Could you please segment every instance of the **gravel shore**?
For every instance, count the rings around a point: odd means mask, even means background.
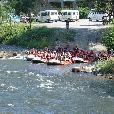
[[[13,52],[21,53],[22,52],[27,50],[27,49],[20,47],[12,45],[13,46],[9,45],[0,44],[0,51]]]

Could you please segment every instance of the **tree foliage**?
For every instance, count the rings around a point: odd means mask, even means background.
[[[36,0],[28,0],[30,1],[26,0],[8,0],[8,4],[9,3],[11,7],[15,9],[15,13],[19,15],[21,11],[22,12],[26,14],[30,13],[31,12],[33,7],[34,7],[34,4]]]
[[[104,11],[113,12],[114,15],[114,0],[76,0],[77,2],[78,7],[88,7],[89,9],[93,9],[93,8],[97,10],[95,11]]]
[[[3,23],[5,20],[5,22],[9,20],[9,13],[13,12],[13,9],[5,0],[1,0],[0,3],[0,23]]]
[[[80,19],[86,19],[88,15],[89,11],[88,7],[82,8],[84,7],[80,7],[79,9],[80,15]]]

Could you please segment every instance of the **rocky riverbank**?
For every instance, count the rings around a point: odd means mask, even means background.
[[[8,45],[1,44],[0,47],[0,58],[7,58],[17,56],[18,54],[23,55],[24,55],[27,50],[27,49],[20,47]]]

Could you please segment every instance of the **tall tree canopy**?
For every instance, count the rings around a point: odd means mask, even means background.
[[[113,18],[114,16],[114,0],[76,0],[78,6],[81,7],[89,7],[89,9],[94,8],[98,11],[108,11],[112,13],[113,13]]]
[[[26,13],[24,14],[29,14],[32,10],[34,8],[35,2],[37,0],[8,0],[8,4],[9,3],[11,7],[15,9],[15,13],[19,15],[21,12]]]

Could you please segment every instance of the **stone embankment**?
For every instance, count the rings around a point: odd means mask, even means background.
[[[89,44],[91,43],[95,43],[93,44],[97,43],[101,43],[102,37],[105,32],[106,32],[106,28],[96,29],[90,29],[84,28],[86,29],[82,28],[80,29],[76,29],[76,35],[74,39],[74,41],[75,39],[74,44],[78,44],[80,48],[87,49],[89,49]]]
[[[72,30],[74,31],[75,30],[75,34],[76,34],[74,38],[74,41],[68,42],[67,43],[70,47],[73,47],[77,45],[80,47],[78,48],[81,48],[85,50],[88,50],[90,45],[88,44],[97,44],[101,43],[102,38],[104,33],[105,33],[107,29],[105,28],[96,29],[82,28],[77,28]],[[60,42],[58,42],[57,45],[62,46],[64,47],[66,44],[66,43]]]

